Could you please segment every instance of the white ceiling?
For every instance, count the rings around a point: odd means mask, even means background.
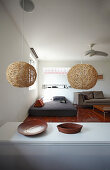
[[[82,58],[85,60],[105,60],[109,59],[110,57],[106,57],[96,56],[92,57],[84,56],[84,52],[89,49],[88,45],[91,43],[96,43],[95,50],[101,50],[110,54],[110,6],[110,0],[33,0],[35,6],[35,10],[31,13],[24,12],[24,27],[23,26],[23,11],[19,4],[19,0],[2,0],[10,14],[13,18],[20,30],[23,31],[22,28],[24,28],[24,34],[25,38],[31,48],[32,46],[36,51],[40,60],[81,60]]]

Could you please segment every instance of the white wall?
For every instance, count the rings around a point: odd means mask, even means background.
[[[66,89],[42,89],[42,84],[52,84],[52,81],[54,85],[56,83],[61,84],[68,84],[67,77],[63,75],[62,76],[60,74],[59,76],[54,74],[47,75],[43,73],[43,67],[71,67],[76,64],[81,63],[78,61],[40,61],[39,64],[39,97],[44,96],[52,96],[61,95],[65,96],[72,102],[73,102],[74,96],[74,92],[80,91],[82,90],[72,89],[74,88]],[[106,60],[108,61],[83,61],[83,63],[87,63],[93,65],[96,69],[98,73],[99,74],[103,74],[103,80],[98,80],[96,85],[91,89],[88,90],[101,90],[103,91],[105,96],[108,97],[110,97],[110,61]],[[60,75],[61,77],[61,79],[60,80]]]
[[[25,40],[24,45],[24,53],[22,57],[22,38],[21,34],[17,28],[13,21],[6,11],[2,5],[1,3],[0,6],[0,125],[8,121],[23,121],[27,114],[27,111],[30,106],[35,100],[37,97],[38,93],[37,88],[34,90],[29,91],[29,88],[19,88],[11,86],[6,79],[6,70],[9,64],[15,61],[22,61],[20,60],[27,61],[28,63],[29,58],[30,50],[28,45]]]

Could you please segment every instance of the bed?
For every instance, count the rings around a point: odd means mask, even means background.
[[[29,109],[28,112],[30,116],[76,116],[77,114],[77,110],[75,106],[74,108],[74,106],[70,101],[66,99],[66,101],[65,103],[63,99],[62,101],[60,97],[60,100],[53,100],[49,102],[45,102],[43,107],[34,107],[34,103]]]

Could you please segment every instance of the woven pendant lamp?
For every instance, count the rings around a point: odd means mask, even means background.
[[[10,64],[7,69],[6,74],[7,79],[10,84],[17,87],[28,87],[34,84],[35,80],[36,80],[37,74],[35,68],[31,65],[25,62],[15,62],[11,64]]]
[[[78,64],[74,66],[69,70],[69,71],[67,75],[68,80],[71,86],[72,87],[76,89],[89,89],[95,86],[96,82],[97,82],[98,74],[96,70],[92,65],[86,64]]]
[[[19,61],[20,62],[15,62],[9,65],[6,72],[6,77],[9,83],[14,86],[17,87],[28,87],[34,84],[35,80],[36,80],[37,74],[35,68],[31,65],[25,62]],[[20,2],[20,6],[22,2],[22,6],[21,6],[23,10],[22,15],[23,13],[23,24],[22,39],[22,55],[23,57],[24,45],[23,41],[24,42],[23,38],[24,36],[23,37],[24,29],[24,11],[25,7],[27,7],[28,5],[28,10],[30,6],[29,5],[29,4],[32,5],[32,2],[30,1],[21,0]],[[29,11],[30,10],[26,11],[29,12]],[[27,5],[26,5],[24,4],[28,4]]]

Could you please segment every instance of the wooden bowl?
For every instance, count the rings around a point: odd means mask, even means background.
[[[57,127],[59,131],[60,132],[68,134],[72,134],[79,133],[81,130],[83,126],[79,124],[71,123],[66,123],[58,125],[57,126]]]
[[[19,133],[27,136],[30,136],[39,134],[43,132],[47,129],[47,123],[43,121],[39,120],[29,120],[31,121],[24,122],[19,125],[17,130],[18,130]]]

